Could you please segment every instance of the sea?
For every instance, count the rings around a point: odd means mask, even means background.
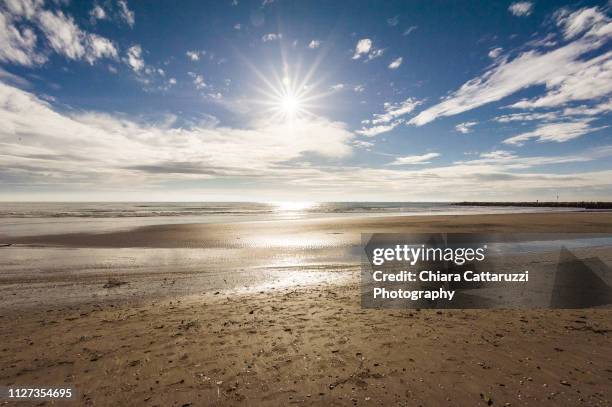
[[[156,224],[199,223],[223,223],[309,219],[335,217],[396,215],[400,216],[453,215],[540,212],[578,211],[582,209],[502,206],[490,207],[456,205],[446,202],[317,202],[284,201],[280,202],[0,202],[0,236],[20,236],[27,235],[84,232],[104,232]]]

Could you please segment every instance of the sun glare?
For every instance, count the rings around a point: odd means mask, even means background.
[[[251,64],[251,67],[260,79],[264,86],[255,89],[263,97],[253,101],[265,107],[269,114],[268,119],[283,122],[287,122],[296,125],[317,115],[312,111],[322,107],[312,103],[330,94],[325,92],[317,92],[324,78],[318,77],[316,81],[312,81],[318,63],[314,64],[304,75],[301,71],[299,62],[291,68],[287,62],[283,61],[282,75],[273,70],[265,74]]]
[[[285,115],[289,117],[295,116],[298,112],[300,108],[300,103],[299,99],[292,95],[285,95],[280,101],[280,108]]]
[[[282,202],[275,202],[276,209],[279,211],[289,212],[300,211],[306,210],[314,206],[316,204],[313,202],[299,201],[284,201]]]

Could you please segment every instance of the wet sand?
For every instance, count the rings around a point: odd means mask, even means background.
[[[612,214],[608,213],[537,214],[378,218],[273,222],[253,222],[248,224],[151,226],[122,232],[1,238],[14,245],[0,249],[23,251],[2,264],[0,314],[0,385],[74,385],[78,392],[76,405],[198,406],[203,405],[456,405],[460,406],[493,405],[607,406],[612,404],[612,310],[421,310],[365,310],[359,304],[358,268],[353,249],[360,242],[360,232],[474,231],[479,232],[612,232]],[[77,262],[67,266],[71,251],[85,255],[115,248],[198,248],[232,250],[233,263],[219,253],[200,265],[211,273],[198,273],[198,258],[185,262],[154,259],[137,267],[115,260],[99,263],[84,273]],[[242,264],[256,264],[262,275],[247,267],[235,282],[215,286]],[[33,303],[28,297],[44,298],[47,291],[63,292],[68,286],[76,293],[71,301],[55,297]],[[19,273],[34,259],[26,254],[31,250],[46,250],[26,278]],[[303,276],[283,283],[281,278],[288,273]],[[228,267],[226,273],[212,272],[223,263]],[[167,284],[158,290],[146,289],[160,282]],[[301,260],[292,264],[286,260],[294,256]],[[277,270],[268,270],[275,260]],[[115,275],[115,265],[124,271]],[[178,283],[185,289],[172,290]],[[181,259],[189,254],[178,251]]]
[[[39,244],[78,247],[110,247],[114,248],[131,247],[178,248],[251,247],[273,247],[276,243],[288,246],[293,242],[297,245],[304,245],[345,244],[360,242],[360,233],[444,232],[465,232],[476,233],[499,232],[558,232],[562,233],[583,232],[612,232],[612,212],[561,212],[557,213],[539,213],[517,214],[421,216],[401,216],[310,219],[306,220],[246,222],[222,224],[179,224],[146,226],[133,229],[106,233],[78,233],[34,236],[4,237],[0,234],[0,241],[15,244]]]

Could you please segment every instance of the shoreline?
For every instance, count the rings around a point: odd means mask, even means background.
[[[94,233],[74,233],[18,236],[12,237],[0,235],[1,243],[16,245],[42,245],[76,247],[105,247],[109,248],[132,247],[164,247],[169,248],[192,247],[213,247],[244,246],[243,242],[235,241],[242,238],[252,239],[261,234],[281,236],[301,236],[306,237],[318,234],[352,235],[353,242],[356,234],[383,232],[389,233],[430,232],[501,233],[525,233],[546,232],[575,233],[612,233],[612,212],[580,212],[546,212],[502,214],[444,215],[409,216],[376,216],[281,220],[268,220],[232,223],[196,223],[158,224],[117,231]]]

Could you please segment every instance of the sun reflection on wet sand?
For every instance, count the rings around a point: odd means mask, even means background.
[[[257,292],[274,290],[292,288],[301,288],[323,284],[338,284],[344,281],[348,281],[352,275],[351,271],[357,270],[354,265],[351,266],[347,265],[340,268],[343,270],[331,271],[319,271],[319,268],[311,269],[307,267],[301,267],[297,269],[288,267],[286,270],[277,269],[273,270],[268,269],[266,273],[268,278],[258,284],[244,287],[238,291],[246,293],[251,292]]]

